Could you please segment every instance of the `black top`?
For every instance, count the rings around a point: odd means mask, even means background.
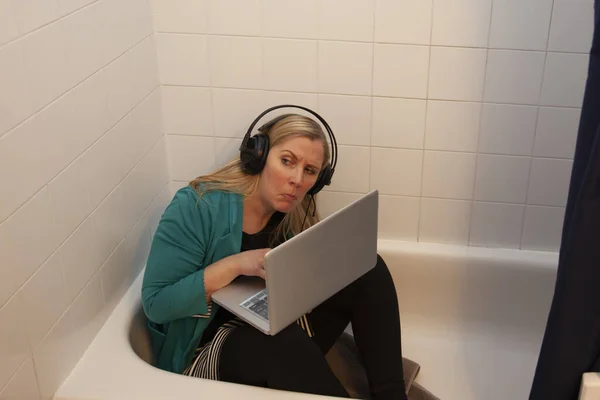
[[[262,230],[254,234],[248,234],[242,231],[242,237],[241,252],[251,250],[270,247],[270,236],[273,231],[281,221],[286,214],[279,212],[275,212]],[[200,347],[204,345],[209,341],[213,339],[216,334],[219,327],[223,324],[235,318],[236,316],[221,306],[213,319],[206,328],[201,339]],[[281,244],[281,241],[276,242]]]
[[[241,252],[251,250],[271,247],[270,242],[270,236],[273,231],[281,221],[284,218],[285,214],[280,212],[275,212],[269,220],[264,228],[260,231],[254,234],[248,234],[242,231],[242,237]]]

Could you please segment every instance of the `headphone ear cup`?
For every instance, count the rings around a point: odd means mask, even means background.
[[[307,193],[312,196],[316,195],[319,192],[327,185],[330,185],[333,172],[331,167],[328,163],[320,172],[315,183]]]
[[[260,133],[248,139],[245,147],[240,148],[240,156],[242,169],[249,174],[259,174],[265,166],[269,150],[269,138],[267,134]]]

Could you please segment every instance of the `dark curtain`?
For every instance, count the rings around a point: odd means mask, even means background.
[[[600,0],[595,0],[595,31],[590,57],[589,72],[583,104],[563,229],[555,291],[530,395],[530,400],[576,400],[579,394],[580,383],[584,372],[600,371]]]

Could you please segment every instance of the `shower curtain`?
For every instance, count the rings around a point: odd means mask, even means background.
[[[589,72],[583,104],[563,229],[555,291],[530,394],[530,400],[575,400],[578,396],[583,372],[600,371],[600,0],[595,0],[595,30],[590,57]]]

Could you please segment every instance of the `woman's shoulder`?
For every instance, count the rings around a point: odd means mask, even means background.
[[[241,200],[242,196],[238,194],[220,190],[210,190],[205,192],[201,192],[196,188],[188,185],[177,190],[170,204],[177,204],[180,208],[184,208],[201,212],[206,211],[210,212],[213,209],[232,202],[237,202]]]

